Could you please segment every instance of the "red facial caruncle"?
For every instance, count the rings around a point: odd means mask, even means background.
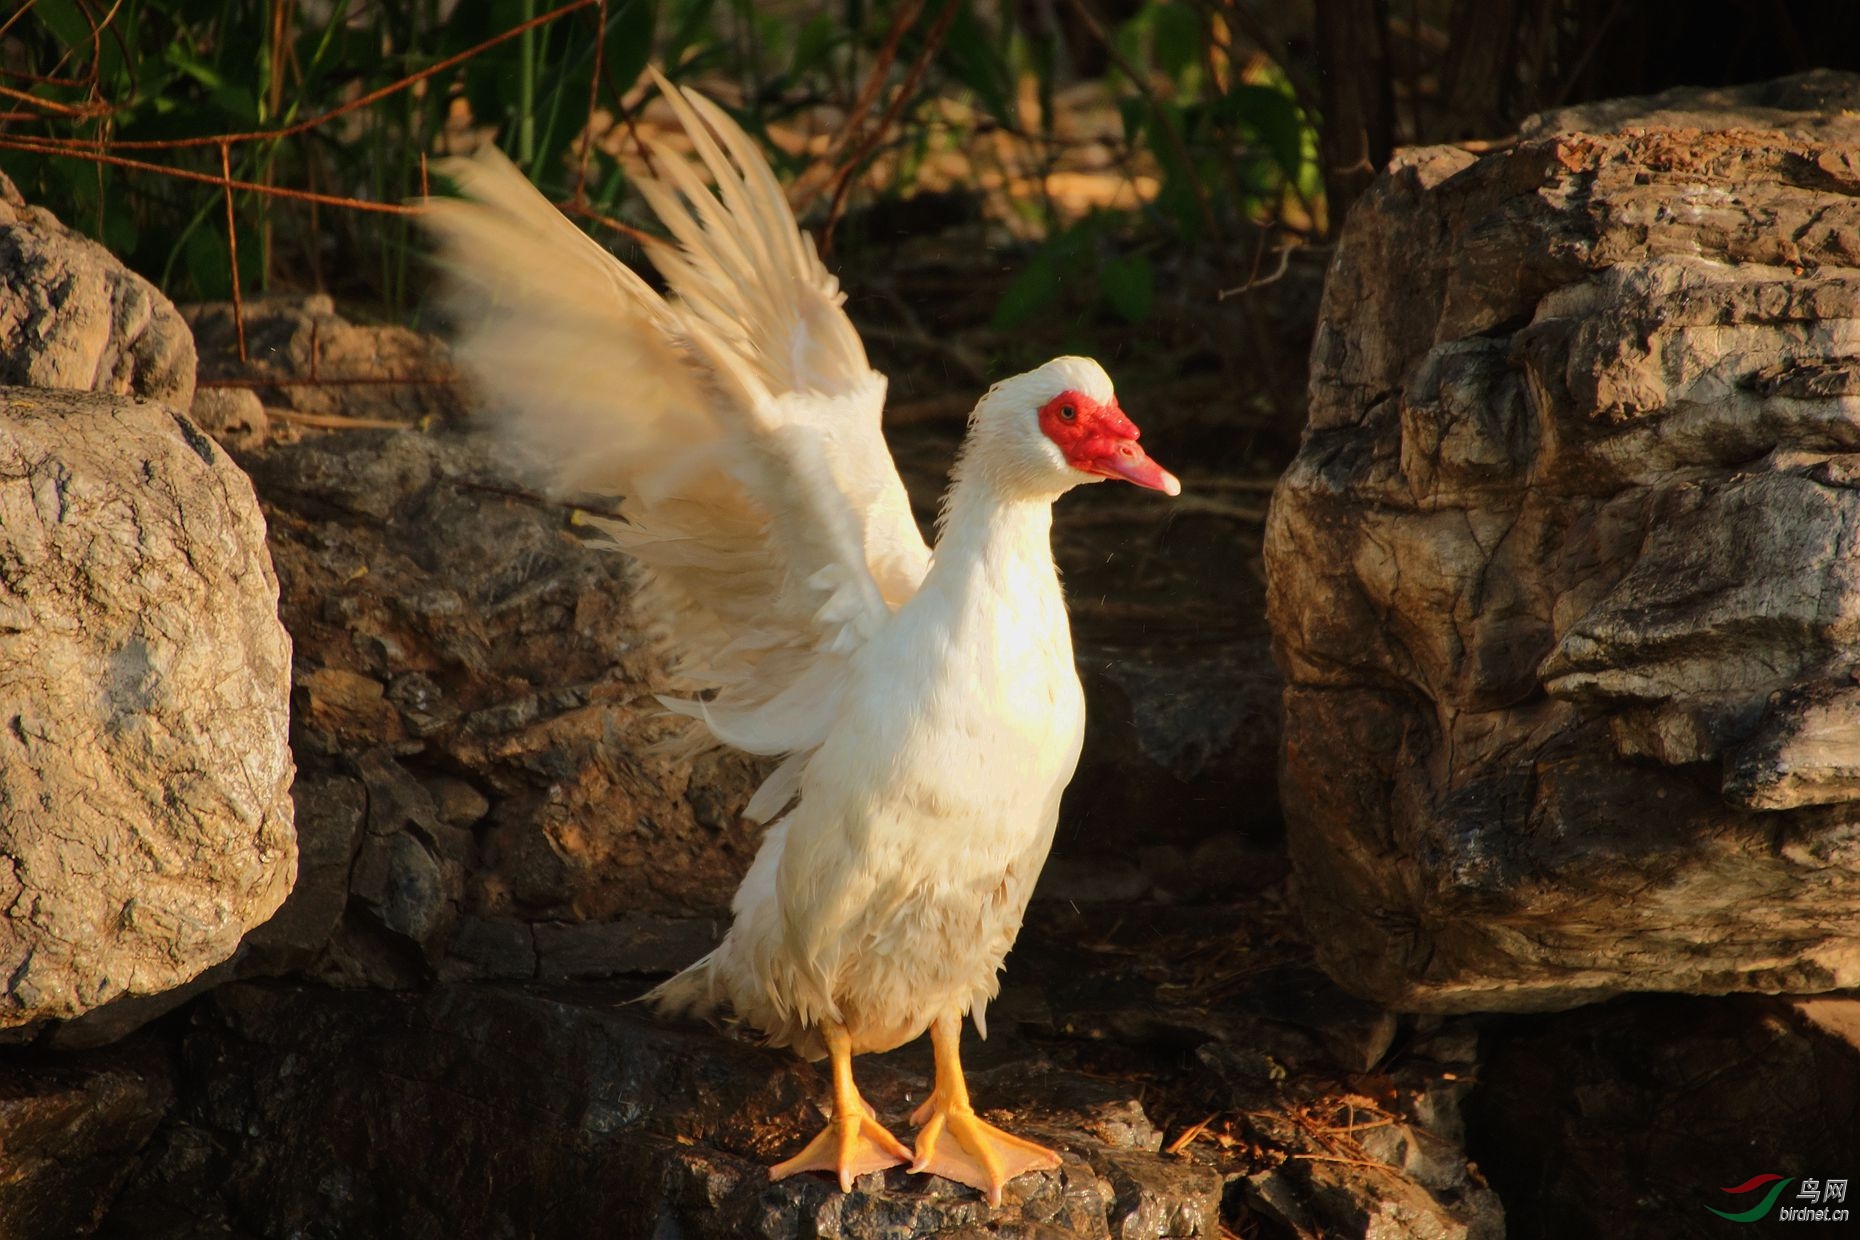
[[[1120,479],[1173,496],[1181,492],[1180,480],[1149,458],[1138,442],[1141,433],[1113,400],[1102,403],[1076,390],[1067,390],[1043,405],[1039,412],[1039,427],[1058,446],[1070,466],[1095,476]]]

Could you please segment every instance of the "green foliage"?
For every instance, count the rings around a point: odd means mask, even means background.
[[[940,67],[974,95],[984,112],[997,122],[1012,128],[1019,124],[1015,102],[1015,71],[1011,59],[1011,47],[990,32],[966,3],[958,12],[945,38],[938,56]]]
[[[0,37],[0,64],[27,97],[0,125],[1,162],[29,197],[97,236],[180,299],[224,297],[231,287],[225,196],[216,185],[45,150],[46,138],[210,179],[222,171],[216,136],[259,135],[227,144],[231,177],[240,182],[392,204],[423,192],[423,158],[440,150],[449,115],[461,99],[550,196],[616,219],[633,213],[620,164],[589,139],[590,106],[614,116],[651,59],[682,76],[719,75],[744,84],[743,119],[750,130],[827,101],[847,110],[883,56],[888,80],[865,124],[888,112],[894,122],[881,141],[835,148],[885,160],[892,193],[908,193],[935,151],[961,148],[989,131],[1015,136],[1037,160],[1051,147],[1064,56],[1053,33],[1016,23],[1016,9],[970,0],[926,0],[891,49],[886,45],[904,0],[827,0],[772,7],[749,0],[608,0],[557,16],[500,42],[497,37],[552,11],[559,0],[412,0],[401,5],[350,0],[124,0],[113,9],[83,0],[39,0]],[[1309,205],[1319,192],[1314,134],[1281,75],[1215,50],[1223,0],[1149,0],[1108,35],[1106,85],[1117,101],[1125,171],[1159,179],[1153,201],[1069,220],[1040,198],[1014,202],[1023,224],[1046,236],[1001,301],[996,322],[1007,327],[1061,307],[1141,322],[1152,310],[1155,276],[1142,251],[1160,242],[1221,245],[1239,228],[1279,220],[1288,201]],[[233,194],[242,288],[322,286],[396,310],[408,304],[417,240],[407,219],[241,189]],[[952,115],[924,105],[940,96],[966,99],[970,110]],[[1026,133],[1021,102],[1031,82],[1039,123]],[[273,138],[262,135],[334,113],[333,119]],[[788,175],[808,161],[770,150]],[[891,93],[908,80],[916,93],[893,109]],[[486,43],[475,55],[433,73],[435,66]]]
[[[992,324],[999,331],[1011,331],[1068,306],[1087,308],[1087,312],[1100,308],[1134,325],[1148,318],[1154,299],[1154,269],[1142,255],[1116,255],[1113,238],[1119,222],[1114,216],[1098,212],[1068,228],[1056,232],[1028,258],[1000,298]]]
[[[76,0],[41,0],[7,34],[9,61],[63,81],[33,87],[47,121],[28,130],[15,122],[4,134],[106,143],[125,158],[216,178],[220,173],[220,145],[166,145],[222,135],[260,133],[336,111],[358,96],[382,90],[549,10],[537,0],[492,0],[462,4],[444,21],[438,3],[293,5],[282,41],[273,38],[278,0],[127,0],[100,38]],[[479,120],[495,126],[548,192],[567,197],[580,170],[568,149],[584,131],[599,45],[603,103],[635,82],[651,53],[659,0],[610,0],[598,41],[595,7],[566,15],[369,105],[287,137],[232,142],[229,167],[233,180],[395,204],[422,193],[422,157],[435,152],[454,94],[464,96]],[[29,197],[100,238],[179,298],[225,297],[231,289],[224,199],[218,187],[41,151],[2,150],[0,166]],[[397,307],[406,298],[414,238],[406,220],[241,191],[234,194],[242,282],[249,293],[278,282],[320,283]],[[610,160],[596,152],[587,171],[593,210],[610,212],[622,187]],[[73,123],[67,109],[89,105],[96,114]]]
[[[1293,205],[1308,228],[1323,192],[1316,131],[1277,66],[1255,64],[1244,78],[1234,57],[1213,54],[1220,5],[1179,0],[1149,0],[1112,35],[1112,74],[1126,146],[1135,161],[1147,156],[1160,176],[1160,188],[1150,204],[1119,215],[1096,212],[1079,221],[1048,220],[1049,234],[1001,298],[994,325],[1005,330],[1068,305],[1075,312],[1107,311],[1133,324],[1147,320],[1154,302],[1154,272],[1148,260],[1130,250],[1146,237],[1196,245],[1220,244],[1250,228],[1288,228],[1286,205]]]

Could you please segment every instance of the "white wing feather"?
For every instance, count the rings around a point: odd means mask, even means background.
[[[467,198],[430,201],[427,222],[439,240],[461,360],[501,418],[501,430],[543,466],[552,489],[620,495],[624,522],[602,522],[604,530],[647,570],[640,599],[675,651],[682,676],[705,695],[667,705],[702,722],[716,740],[757,754],[789,754],[749,805],[749,817],[766,821],[791,801],[808,753],[820,743],[836,712],[848,658],[919,586],[930,558],[879,428],[886,380],[870,367],[837,285],[799,229],[770,169],[747,137],[715,104],[660,80],[717,192],[682,157],[655,151],[659,180],[637,186],[679,245],[650,252],[673,296],[663,297],[561,215],[495,150],[445,166]]]

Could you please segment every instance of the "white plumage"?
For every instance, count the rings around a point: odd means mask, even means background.
[[[694,695],[665,702],[717,742],[783,760],[745,811],[772,826],[734,900],[734,922],[722,945],[654,993],[661,1008],[706,1012],[724,1005],[779,1044],[835,1060],[835,1121],[808,1149],[774,1173],[820,1168],[851,1175],[902,1161],[979,1186],[996,1202],[1006,1178],[1057,1157],[975,1119],[957,1063],[958,1021],[971,1013],[979,1029],[1053,836],[1060,796],[1079,757],[1085,715],[1050,541],[1051,503],[1073,485],[1115,475],[1174,495],[1176,480],[1145,457],[1101,367],[1066,357],[994,386],[977,404],[947,498],[934,557],[922,541],[879,427],[886,380],[869,366],[834,279],[822,266],[759,151],[714,103],[660,81],[716,191],[684,160],[660,151],[639,189],[677,243],[649,251],[672,294],[664,298],[567,221],[496,151],[446,166],[468,199],[431,201],[428,219],[441,244],[461,356],[503,428],[559,489],[621,495],[623,520],[603,529],[646,569],[640,607],[659,624]],[[877,1124],[851,1084],[850,1054],[888,1050],[929,1030],[935,1034],[940,1068],[914,1156]]]

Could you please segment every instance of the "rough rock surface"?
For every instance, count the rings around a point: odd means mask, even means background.
[[[545,501],[512,482],[490,445],[458,429],[460,405],[440,341],[403,328],[351,325],[322,297],[247,306],[247,363],[237,360],[230,306],[187,307],[202,346],[202,391],[216,429],[252,474],[268,516],[282,615],[294,638],[292,739],[301,773],[295,793],[304,858],[299,885],[276,920],[252,938],[242,972],[300,971],[342,985],[411,986],[437,977],[545,980],[670,970],[707,951],[757,837],[735,816],[760,776],[756,764],[715,753],[689,762],[651,752],[667,727],[653,693],[667,687],[663,665],[631,611],[628,562],[588,540],[573,507]]]
[[[20,1240],[88,1235],[98,1225],[116,1193],[137,1167],[141,1152],[172,1102],[172,1074],[163,1054],[147,1043],[54,1058],[13,1053],[0,1064],[0,1232]]]
[[[461,389],[454,384],[447,347],[438,337],[398,325],[354,324],[337,313],[331,297],[318,294],[300,297],[259,298],[244,304],[245,359],[240,359],[238,326],[231,303],[200,303],[180,308],[200,351],[199,381],[204,392],[254,393],[286,427],[353,427],[372,423],[454,421],[464,412]]]
[[[1229,1225],[1244,1234],[1314,1240],[1425,1238],[1429,1240],[1497,1240],[1505,1234],[1505,1209],[1464,1155],[1461,1103],[1477,1074],[1475,1032],[1460,1018],[1406,1027],[1389,1011],[1345,994],[1312,966],[1305,947],[1293,948],[1273,921],[1285,915],[1275,889],[1251,894],[1252,910],[1238,924],[1212,909],[1124,906],[1104,909],[1096,917],[1054,908],[1036,916],[1016,953],[1017,965],[1038,984],[1037,997],[1010,984],[990,1024],[1012,1021],[1044,1047],[1104,1047],[1104,1059],[1081,1058],[1102,1071],[1185,1050],[1186,1066],[1161,1094],[1176,1104],[1178,1121],[1201,1120],[1222,1149],[1248,1151],[1238,1164],[1229,1161]],[[1209,953],[1208,943],[1224,933],[1233,940],[1225,952]]]
[[[263,445],[270,433],[270,419],[256,392],[248,388],[202,387],[196,390],[189,414],[196,425],[231,451],[242,451]]]
[[[232,955],[242,935],[277,909],[296,873],[287,731],[290,643],[276,612],[277,586],[266,554],[264,525],[249,483],[222,451],[177,413],[157,404],[120,397],[39,389],[0,389],[0,807],[0,1030],[74,1016],[115,1000],[169,990]]]
[[[283,614],[296,642],[293,727],[302,785],[306,874],[275,938],[296,927],[300,946],[314,951],[331,928],[337,937],[311,968],[318,977],[355,984],[403,985],[435,975],[544,977],[534,924],[580,923],[722,908],[756,841],[736,813],[758,776],[752,763],[716,754],[685,762],[650,751],[667,726],[652,692],[666,687],[662,666],[631,614],[628,564],[575,536],[572,511],[513,490],[480,445],[456,434],[369,430],[308,438],[246,457],[268,511]]]
[[[1065,1152],[1059,1172],[1017,1179],[1002,1210],[990,1211],[973,1190],[896,1171],[862,1178],[847,1198],[821,1176],[767,1184],[765,1167],[809,1136],[829,1095],[823,1069],[705,1028],[665,1026],[623,1002],[639,986],[443,983],[418,995],[243,982],[219,989],[161,1028],[177,1038],[177,1101],[99,1234],[153,1240],[200,1236],[485,1234],[882,1237],[991,1235],[1139,1239],[1220,1235],[1221,1227],[1274,1240],[1359,1237],[1497,1240],[1504,1222],[1497,1199],[1461,1155],[1460,1103],[1474,1076],[1470,1022],[1458,1018],[1405,1029],[1384,1010],[1341,993],[1287,940],[1283,900],[1262,891],[1246,914],[1218,906],[1039,906],[991,1019],[989,1040],[966,1039],[965,1061],[979,1107]],[[927,1046],[857,1060],[861,1089],[896,1128],[931,1081]]]
[[[1000,1235],[1150,1238],[1212,1236],[1218,1231],[1221,1176],[1187,1161],[1159,1157],[1160,1134],[1110,1086],[1025,1064],[976,1077],[998,1101],[1016,1104],[1015,1125],[1066,1150],[1063,1168],[1014,1181],[997,1211],[970,1189],[895,1171],[863,1177],[849,1196],[821,1176],[769,1184],[765,1167],[807,1138],[827,1094],[822,1074],[792,1058],[702,1031],[668,1029],[598,993],[440,986],[417,998],[239,984],[220,989],[198,1010],[182,1053],[193,1088],[151,1151],[143,1178],[121,1197],[101,1235],[179,1236],[216,1219],[238,1219],[268,1235],[437,1237],[475,1235],[754,1237]],[[927,1090],[928,1072],[879,1060],[862,1063],[862,1089],[883,1114],[897,1115]]]
[[[1820,1205],[1820,1189],[1804,1194],[1809,1182],[1842,1181],[1850,1217],[1860,1185],[1860,1124],[1852,1101],[1860,1092],[1860,1000],[1847,997],[1790,1001],[1758,996],[1700,999],[1662,996],[1631,998],[1563,1015],[1511,1018],[1486,1032],[1479,1086],[1467,1104],[1468,1146],[1509,1206],[1512,1240],[1557,1240],[1577,1236],[1607,1236],[1630,1240],[1750,1236],[1779,1224],[1775,1205],[1758,1226],[1717,1218],[1708,1208],[1736,1214],[1760,1205],[1766,1192],[1726,1193],[1762,1174],[1788,1178],[1777,1205]],[[1824,1223],[1797,1230],[1845,1235],[1852,1227]]]
[[[48,210],[28,206],[11,183],[0,173],[0,384],[94,391],[153,399],[186,411],[194,392],[196,355],[193,337],[173,304],[142,277],[131,272],[100,244],[61,224]]]
[[[1276,655],[1286,676],[1283,787],[1293,863],[1320,960],[1345,985],[1400,1008],[1450,1010],[1561,1007],[1628,990],[1817,991],[1860,983],[1860,758],[1851,721],[1860,656],[1860,176],[1850,160],[1860,138],[1860,82],[1817,76],[1821,113],[1782,133],[1774,107],[1747,121],[1723,111],[1710,129],[1649,127],[1533,138],[1483,158],[1449,147],[1406,152],[1352,213],[1333,264],[1313,357],[1310,421],[1301,451],[1274,498],[1266,548]]]
[[[1644,128],[1720,131],[1734,129],[1763,129],[1814,143],[1851,143],[1854,136],[1855,77],[1850,73],[1822,68],[1767,81],[1720,88],[1680,87],[1649,96],[1629,96],[1552,109],[1525,119],[1520,126],[1521,137],[1533,138],[1560,133],[1602,132]]]

